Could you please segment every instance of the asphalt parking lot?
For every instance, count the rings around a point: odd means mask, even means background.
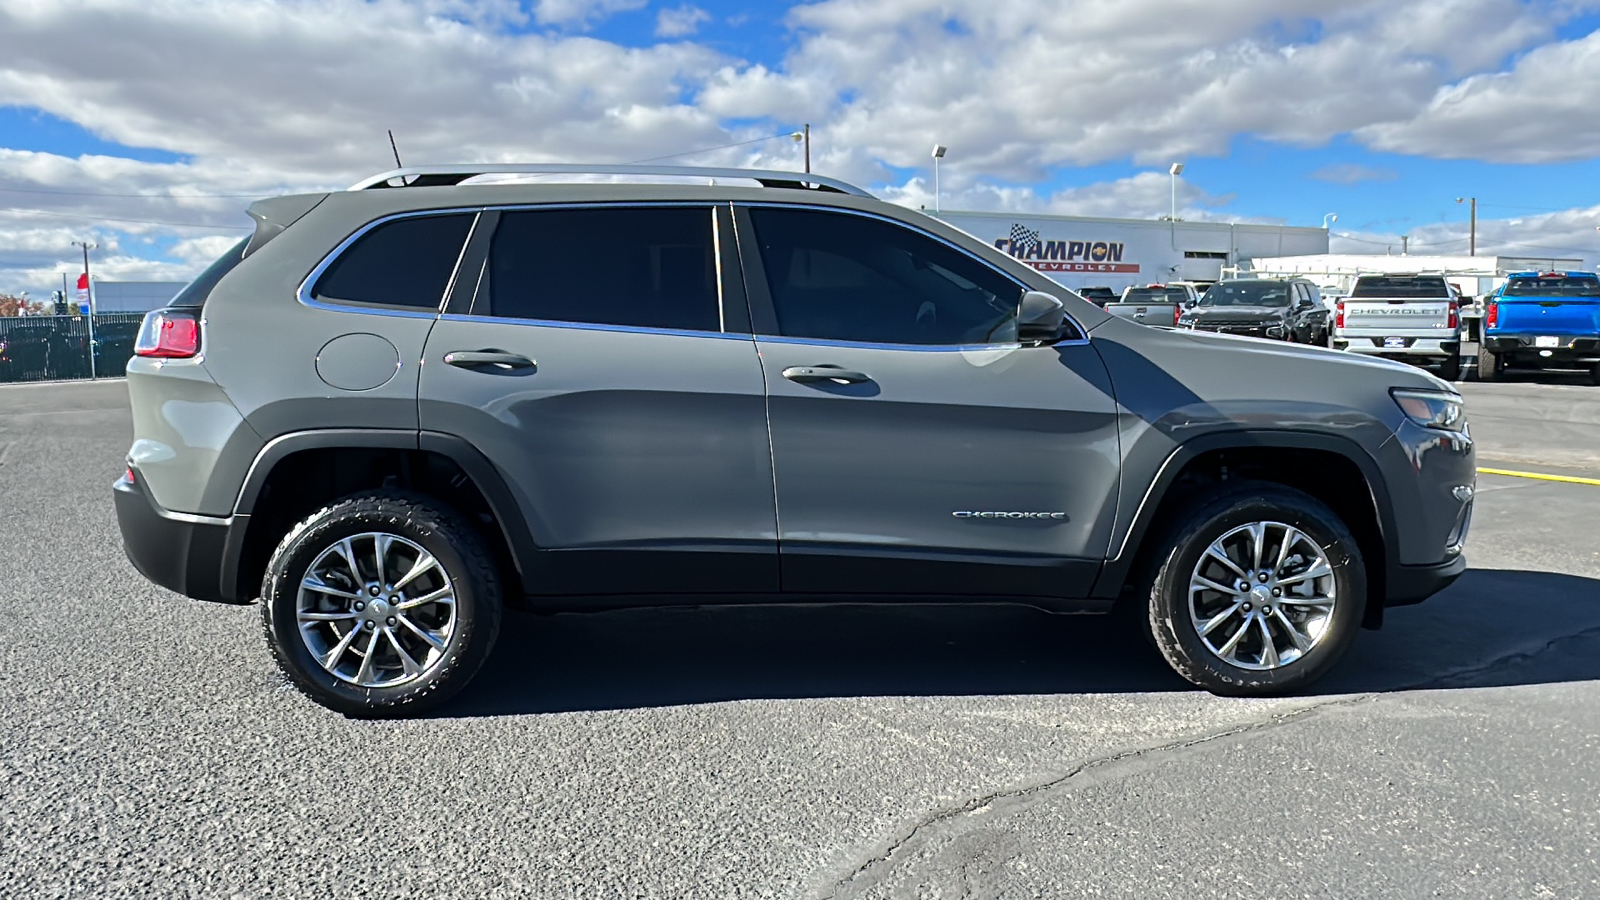
[[[1098,619],[1054,618],[1022,608],[810,608],[653,611],[511,618],[490,666],[457,702],[430,720],[348,721],[302,699],[272,668],[254,609],[191,603],[145,583],[124,560],[108,493],[132,432],[123,383],[0,386],[0,897],[1160,897],[1599,897],[1600,881],[1600,485],[1483,475],[1466,577],[1424,605],[1391,611],[1384,631],[1363,633],[1338,671],[1308,696],[1272,701],[1225,700],[1190,690],[1145,647]],[[1600,479],[1600,387],[1518,380],[1462,386],[1484,467]]]

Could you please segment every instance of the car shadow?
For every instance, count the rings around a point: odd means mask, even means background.
[[[759,699],[1168,692],[1194,689],[1170,671],[1146,640],[1111,616],[1066,616],[1015,605],[953,605],[925,602],[887,605],[684,607],[553,614],[509,613],[495,652],[470,687],[434,715],[460,717],[641,708]],[[1450,589],[1418,606],[1390,610],[1384,630],[1362,633],[1339,667],[1312,689],[1323,694],[1600,679],[1600,653],[1551,654],[1547,665],[1538,651],[1555,637],[1595,629],[1600,640],[1600,580],[1543,572],[1472,570]]]

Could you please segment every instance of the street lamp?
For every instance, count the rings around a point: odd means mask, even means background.
[[[1329,213],[1324,215],[1323,224],[1323,230],[1329,230],[1332,222],[1336,222],[1339,216],[1335,213]]]
[[[804,147],[804,171],[809,174],[811,170],[810,161],[811,157],[810,134],[810,128],[809,123],[805,123],[802,131],[792,132],[790,136],[796,143],[803,143]]]
[[[947,147],[935,144],[932,150],[932,157],[934,161],[935,177],[935,210],[937,214],[940,210],[940,192],[939,169],[939,162],[945,155],[947,151]]]
[[[1468,198],[1457,197],[1455,202],[1459,204],[1470,201],[1470,220],[1469,245],[1469,256],[1475,256],[1476,240],[1476,197]]]
[[[1177,178],[1184,170],[1184,163],[1173,163],[1169,170],[1171,186],[1171,206],[1169,220],[1175,222],[1177,221],[1176,210],[1176,182]]]

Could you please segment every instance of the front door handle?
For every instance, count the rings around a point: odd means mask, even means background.
[[[820,381],[831,381],[838,384],[847,384],[867,382],[872,380],[869,376],[863,373],[829,365],[820,366],[795,366],[784,369],[782,375],[787,379],[800,383]]]
[[[442,358],[446,364],[469,369],[491,366],[505,370],[528,369],[537,367],[535,361],[519,354],[495,350],[483,350],[479,351],[451,351]]]

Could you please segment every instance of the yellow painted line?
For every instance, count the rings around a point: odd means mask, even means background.
[[[1481,474],[1515,477],[1557,482],[1571,483],[1600,486],[1600,479],[1566,476],[1492,468],[1478,468],[1477,472]]]

